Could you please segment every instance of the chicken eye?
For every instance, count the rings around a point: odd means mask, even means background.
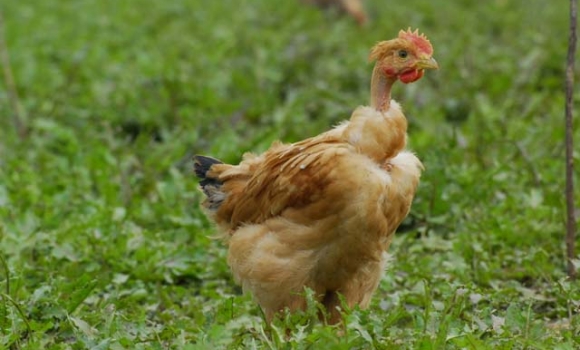
[[[398,52],[398,56],[401,58],[406,58],[408,56],[408,52],[405,50],[399,50]]]

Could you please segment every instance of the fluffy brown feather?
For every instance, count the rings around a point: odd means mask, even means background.
[[[195,171],[202,180],[200,184],[207,197],[204,204],[207,213],[219,226],[229,246],[228,261],[236,281],[253,294],[269,321],[279,311],[289,307],[290,311],[306,307],[302,293],[305,287],[312,289],[317,299],[325,305],[330,314],[330,322],[338,322],[340,318],[338,294],[342,294],[348,306],[367,306],[384,270],[387,250],[395,230],[408,213],[419,181],[422,165],[415,155],[405,150],[407,122],[398,104],[390,99],[390,87],[401,75],[413,70],[426,69],[425,60],[433,60],[422,53],[418,58],[411,51],[407,67],[398,58],[395,72],[389,62],[404,47],[412,47],[413,40],[397,39],[382,43],[381,59],[376,64],[371,88],[374,98],[371,107],[359,107],[353,113],[350,120],[320,135],[292,144],[274,143],[270,149],[261,155],[245,154],[240,165],[228,165],[208,157],[196,156]]]

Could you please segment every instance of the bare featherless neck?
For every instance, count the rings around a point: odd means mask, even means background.
[[[423,77],[425,69],[437,69],[439,64],[432,58],[433,48],[431,44],[424,34],[420,34],[418,30],[412,31],[409,29],[406,31],[401,30],[397,38],[391,40],[379,42],[372,48],[369,56],[369,60],[376,61],[373,72],[371,82],[371,106],[380,112],[384,112],[389,110],[391,103],[391,89],[396,80],[401,80],[401,82],[406,84],[414,82]]]
[[[371,106],[381,112],[384,112],[388,110],[390,106],[391,96],[391,90],[393,85],[397,79],[396,77],[388,77],[384,74],[381,71],[379,62],[377,62],[374,67],[372,76],[371,81]]]

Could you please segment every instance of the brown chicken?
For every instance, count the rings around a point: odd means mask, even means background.
[[[407,122],[398,103],[390,99],[391,87],[398,80],[408,84],[422,78],[425,69],[435,69],[439,67],[432,57],[433,47],[424,35],[409,30],[401,31],[396,39],[377,43],[370,53],[370,60],[376,60],[371,82],[371,107],[357,107],[349,120],[322,134],[293,144],[274,143],[270,149],[261,155],[245,154],[240,165],[228,165],[209,157],[195,156],[195,173],[201,179],[200,185],[207,198],[203,204],[209,217],[217,223],[229,247],[228,262],[236,281],[240,283],[245,291],[250,291],[270,322],[277,312],[287,308],[291,311],[305,307],[304,289],[309,287],[329,312],[331,324],[340,321],[340,293],[349,306],[367,307],[384,270],[389,246],[397,227],[408,213],[420,178],[422,164],[414,154],[405,150]]]
[[[360,25],[364,25],[368,20],[368,18],[363,6],[362,0],[302,0],[303,2],[311,4],[316,5],[323,8],[334,7],[338,7],[341,11],[346,13],[353,17]]]

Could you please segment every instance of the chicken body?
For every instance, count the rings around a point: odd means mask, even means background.
[[[368,18],[361,0],[303,0],[304,2],[316,5],[324,8],[332,6],[337,6],[343,11],[351,15],[361,26],[367,22]]]
[[[419,182],[422,164],[414,154],[405,150],[407,121],[396,101],[378,99],[379,107],[359,107],[353,113],[350,120],[320,135],[292,144],[276,143],[262,155],[245,154],[240,165],[229,165],[206,157],[196,156],[195,171],[203,179],[200,183],[207,198],[204,204],[208,214],[218,225],[229,245],[228,262],[236,281],[247,291],[251,292],[270,320],[285,307],[293,310],[305,308],[306,304],[303,294],[305,287],[312,289],[315,296],[328,310],[331,324],[340,321],[338,293],[342,295],[348,306],[367,307],[381,277],[387,260],[387,250],[397,227],[408,213]]]

